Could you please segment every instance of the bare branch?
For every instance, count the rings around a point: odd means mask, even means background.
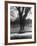
[[[23,17],[24,19],[26,17],[31,8],[30,7],[26,7],[25,9],[25,13]]]
[[[18,11],[20,11],[20,7],[16,7]]]
[[[22,13],[20,14],[23,14],[24,8],[24,6],[22,9]]]

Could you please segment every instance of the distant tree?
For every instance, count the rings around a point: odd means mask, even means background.
[[[24,27],[25,23],[24,22],[27,15],[31,8],[30,7],[16,7],[19,13],[20,25],[20,31],[21,33],[23,29],[24,31]],[[22,17],[24,9],[25,8],[25,13],[23,17]],[[19,9],[23,8],[22,9],[22,10]]]

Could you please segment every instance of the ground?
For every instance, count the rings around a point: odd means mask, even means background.
[[[19,33],[20,27],[19,25],[14,28],[11,28],[11,34],[10,35],[11,39],[29,39],[30,38],[31,40],[32,36],[32,28],[31,24],[28,26],[29,25],[25,26],[24,27],[24,31],[23,29],[24,33]]]

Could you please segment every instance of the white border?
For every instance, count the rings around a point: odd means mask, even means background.
[[[27,42],[34,41],[34,5],[22,4],[14,4],[8,3],[8,43],[12,43],[19,42]],[[32,7],[32,39],[24,39],[14,40],[10,40],[10,6],[16,6],[27,7]]]

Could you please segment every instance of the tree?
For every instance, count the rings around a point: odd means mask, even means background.
[[[24,26],[25,22],[24,22],[27,15],[31,8],[30,7],[16,7],[19,13],[20,25],[20,31],[21,33],[23,29],[24,31]],[[25,13],[23,17],[22,16],[24,9],[25,8]],[[22,10],[19,9],[23,8],[22,9]]]

